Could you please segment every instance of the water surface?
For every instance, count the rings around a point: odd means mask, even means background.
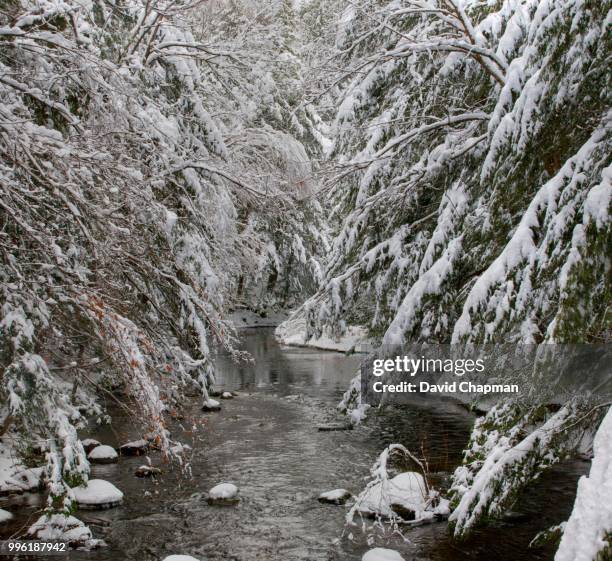
[[[335,407],[359,365],[360,357],[302,348],[282,348],[275,342],[272,329],[244,330],[242,346],[252,354],[255,363],[236,365],[224,355],[218,360],[218,386],[240,392],[239,398],[224,400],[222,412],[201,414],[197,399],[187,404],[185,418],[171,427],[174,435],[194,445],[189,467],[192,478],[164,465],[155,451],[150,457],[153,464],[164,468],[164,476],[157,481],[136,479],[132,471],[144,462],[142,458],[121,458],[118,464],[93,467],[92,476],[109,480],[125,493],[125,505],[107,511],[77,512],[110,547],[91,552],[71,552],[69,559],[95,561],[154,561],[173,553],[189,554],[203,561],[358,561],[370,545],[398,549],[406,559],[441,561],[503,561],[552,560],[553,552],[527,550],[527,545],[537,531],[566,519],[571,509],[577,477],[589,467],[579,461],[554,468],[532,487],[508,519],[477,533],[470,541],[457,544],[448,539],[446,523],[436,523],[407,530],[402,537],[388,532],[363,532],[361,527],[345,528],[346,507],[320,504],[315,498],[321,493],[341,486],[356,494],[364,487],[372,463],[387,444],[399,442],[426,458],[436,484],[443,487],[461,458],[474,417],[454,402],[416,400],[412,405],[372,414],[367,425],[352,431],[318,432],[316,426],[339,418]],[[91,435],[113,446],[141,436],[131,422],[116,411],[112,426],[94,431]],[[17,530],[38,516],[42,498],[36,494],[1,501],[19,516],[10,529]],[[209,506],[205,499],[207,490],[219,482],[232,482],[240,487],[241,504],[230,507]]]

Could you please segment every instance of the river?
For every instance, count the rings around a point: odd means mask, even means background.
[[[132,474],[143,458],[121,458],[118,464],[93,466],[92,477],[110,480],[125,493],[124,505],[110,510],[77,512],[77,516],[90,523],[96,537],[104,537],[109,547],[90,552],[71,552],[68,559],[94,561],[157,561],[173,553],[189,554],[203,561],[358,561],[371,544],[398,549],[407,560],[458,561],[528,561],[553,559],[551,550],[528,550],[526,546],[537,531],[568,518],[578,477],[588,469],[588,463],[576,461],[557,466],[531,487],[508,518],[476,533],[471,540],[457,544],[448,539],[446,523],[441,522],[405,530],[403,537],[379,530],[364,533],[360,527],[345,528],[347,507],[321,504],[315,499],[321,492],[342,487],[356,494],[364,487],[371,466],[386,444],[398,442],[426,457],[434,483],[443,488],[461,458],[474,418],[467,410],[450,401],[422,401],[406,407],[373,413],[366,424],[352,431],[318,432],[317,425],[339,418],[335,408],[359,364],[361,357],[311,349],[280,347],[275,340],[272,329],[242,330],[242,346],[254,357],[254,364],[234,364],[225,354],[218,358],[218,386],[240,392],[236,399],[222,401],[222,412],[202,414],[196,398],[186,404],[185,419],[172,425],[173,435],[194,446],[190,462],[191,478],[162,464],[158,453],[151,453],[152,463],[165,471],[159,480],[142,480]],[[0,498],[0,507],[12,510],[17,516],[9,531],[16,531],[38,516],[43,497],[27,494],[20,497]],[[117,410],[112,425],[92,431],[89,435],[113,446],[140,437],[138,429]],[[205,492],[219,482],[232,482],[240,487],[241,502],[236,506],[208,506]]]

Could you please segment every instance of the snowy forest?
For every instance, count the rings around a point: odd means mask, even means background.
[[[612,381],[609,376],[593,394],[509,397],[440,409],[372,408],[362,400],[359,366],[363,349],[414,343],[468,345],[609,345],[612,337],[611,207],[612,88],[610,82],[612,2],[605,0],[4,0],[0,1],[0,526],[3,540],[67,542],[71,559],[109,560],[378,561],[492,559],[497,536],[508,560],[603,561],[612,559]],[[556,520],[520,521],[521,500],[532,500],[539,513],[547,511],[545,500],[562,504]],[[447,465],[437,466],[449,434],[436,436],[446,422],[458,427]],[[140,539],[121,528],[138,519]],[[509,543],[507,524],[527,542]],[[248,546],[230,533],[248,536]]]

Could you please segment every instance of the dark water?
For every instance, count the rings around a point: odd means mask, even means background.
[[[345,528],[346,507],[318,504],[317,494],[342,486],[356,494],[364,487],[371,466],[386,444],[398,442],[426,456],[434,479],[442,488],[459,461],[473,422],[473,416],[451,402],[419,401],[410,406],[371,415],[367,425],[352,431],[317,432],[316,425],[338,419],[335,407],[359,364],[360,357],[307,349],[280,348],[274,340],[272,329],[245,330],[244,347],[255,358],[255,364],[237,365],[222,356],[218,364],[218,386],[240,391],[240,397],[224,401],[222,413],[201,414],[196,400],[188,406],[185,419],[171,428],[175,437],[192,444],[191,478],[182,477],[179,470],[163,466],[157,453],[151,453],[151,461],[165,470],[159,481],[137,479],[132,473],[144,460],[137,458],[122,458],[118,464],[93,467],[92,477],[110,480],[125,493],[125,505],[106,511],[76,513],[110,546],[94,552],[71,552],[69,559],[99,561],[158,561],[170,554],[189,554],[203,561],[357,561],[371,545],[398,549],[406,559],[449,561],[517,561],[553,559],[553,552],[527,550],[527,544],[538,531],[566,519],[571,509],[577,479],[589,466],[580,462],[559,466],[542,477],[525,495],[510,518],[476,534],[470,541],[457,544],[449,541],[445,522],[405,530],[403,537],[378,530],[364,533],[361,527]],[[28,520],[37,518],[42,499],[38,494],[0,500],[0,507],[12,510],[18,516],[2,536],[27,526]],[[117,413],[112,425],[90,434],[112,446],[140,436],[137,427]],[[241,504],[231,507],[210,507],[205,501],[206,491],[219,482],[232,482],[240,487]]]

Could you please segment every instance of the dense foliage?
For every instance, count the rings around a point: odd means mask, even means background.
[[[346,337],[354,325],[366,327],[374,343],[401,345],[417,341],[447,343],[597,343],[610,341],[611,167],[609,37],[610,2],[565,0],[484,1],[480,0],[345,1],[336,26],[336,47],[323,79],[325,89],[319,105],[330,114],[330,139],[324,193],[335,235],[320,288],[279,332],[282,337],[302,329],[305,338]],[[591,439],[607,404],[555,395],[551,401],[503,400],[476,424],[463,464],[455,474],[451,491],[455,510],[451,518],[455,535],[462,538],[477,524],[502,513],[542,470],[573,453]],[[340,406],[361,419],[360,386],[356,378]]]
[[[234,348],[233,327],[223,316],[236,305],[263,309],[285,304],[297,290],[305,294],[317,279],[317,255],[325,236],[316,227],[318,206],[309,199],[310,153],[318,150],[308,131],[313,117],[293,110],[299,103],[286,92],[299,92],[300,68],[295,55],[291,4],[262,1],[254,20],[254,3],[233,3],[224,11],[209,3],[170,0],[98,1],[11,0],[0,11],[0,302],[0,357],[3,431],[16,437],[20,448],[47,452],[51,511],[71,511],[71,487],[87,480],[88,463],[77,433],[91,415],[103,418],[96,397],[120,390],[145,431],[167,455],[175,450],[166,429],[166,416],[188,388],[200,390],[205,400],[214,374],[213,351],[221,347],[244,359]],[[269,33],[271,26],[288,34],[280,43]]]

